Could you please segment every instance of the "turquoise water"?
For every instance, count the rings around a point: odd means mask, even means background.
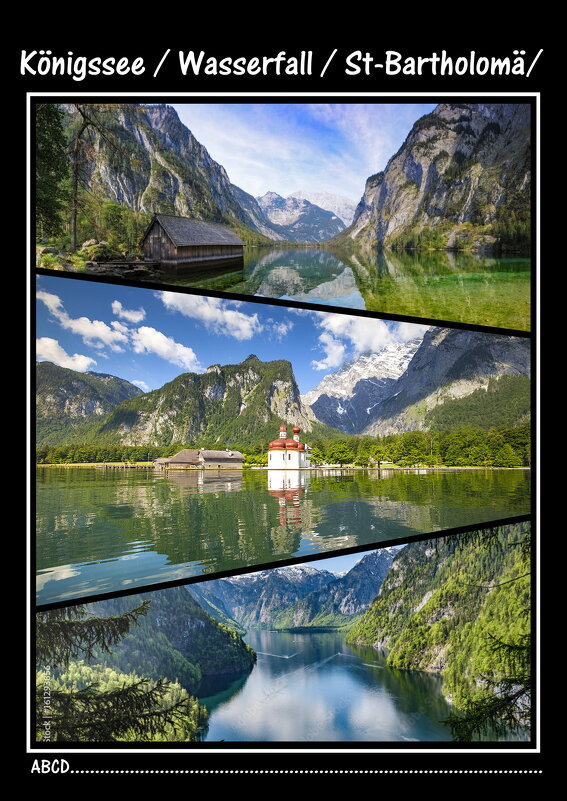
[[[250,674],[217,691],[200,698],[210,711],[209,726],[202,739],[208,741],[253,741],[338,742],[361,741],[384,742],[447,741],[452,739],[450,729],[442,722],[452,711],[441,691],[441,677],[420,671],[400,670],[388,667],[385,655],[379,650],[346,645],[342,634],[335,632],[321,633],[249,631],[244,638],[258,653],[257,662]]]
[[[166,279],[166,283],[275,298],[286,299],[394,314],[525,330],[530,329],[530,259],[515,257],[499,258],[441,251],[421,252],[351,252],[340,250],[249,247],[245,249],[242,271],[237,273],[233,267],[216,268],[179,278]]]

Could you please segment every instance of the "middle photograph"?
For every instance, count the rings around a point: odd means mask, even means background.
[[[49,275],[37,275],[36,601],[43,605],[297,559],[513,518],[530,513],[530,339],[525,337],[391,321],[368,316],[117,285]]]

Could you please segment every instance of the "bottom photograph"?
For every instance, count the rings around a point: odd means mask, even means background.
[[[531,532],[527,522],[444,536],[309,562],[37,613],[35,739],[39,743],[300,743],[449,743],[529,743],[531,739],[531,620],[530,616]]]

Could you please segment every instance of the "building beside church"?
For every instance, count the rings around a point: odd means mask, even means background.
[[[310,467],[309,446],[304,443],[300,442],[299,435],[301,430],[298,426],[294,426],[293,431],[293,438],[287,438],[287,425],[281,425],[280,430],[279,437],[270,443],[268,447],[268,469],[281,469],[290,470]]]
[[[173,456],[154,460],[154,466],[166,469],[178,469],[195,468],[199,469],[208,468],[242,468],[244,459],[243,453],[227,450],[223,451],[200,449],[184,449]]]

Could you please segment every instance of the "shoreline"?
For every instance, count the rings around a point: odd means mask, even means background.
[[[343,467],[333,466],[322,466],[303,468],[295,468],[288,470],[279,468],[256,467],[252,466],[239,468],[230,467],[210,468],[181,467],[165,469],[154,467],[153,463],[146,463],[140,462],[131,464],[118,462],[107,462],[105,463],[36,463],[36,468],[83,468],[128,469],[152,469],[159,470],[164,473],[174,470],[191,471],[199,471],[224,470],[232,472],[236,471],[279,472],[313,471],[330,470],[359,471],[391,471],[450,472],[468,470],[531,470],[531,466],[504,467],[490,466],[463,466],[405,467],[391,466],[378,468],[374,467],[347,466]]]

